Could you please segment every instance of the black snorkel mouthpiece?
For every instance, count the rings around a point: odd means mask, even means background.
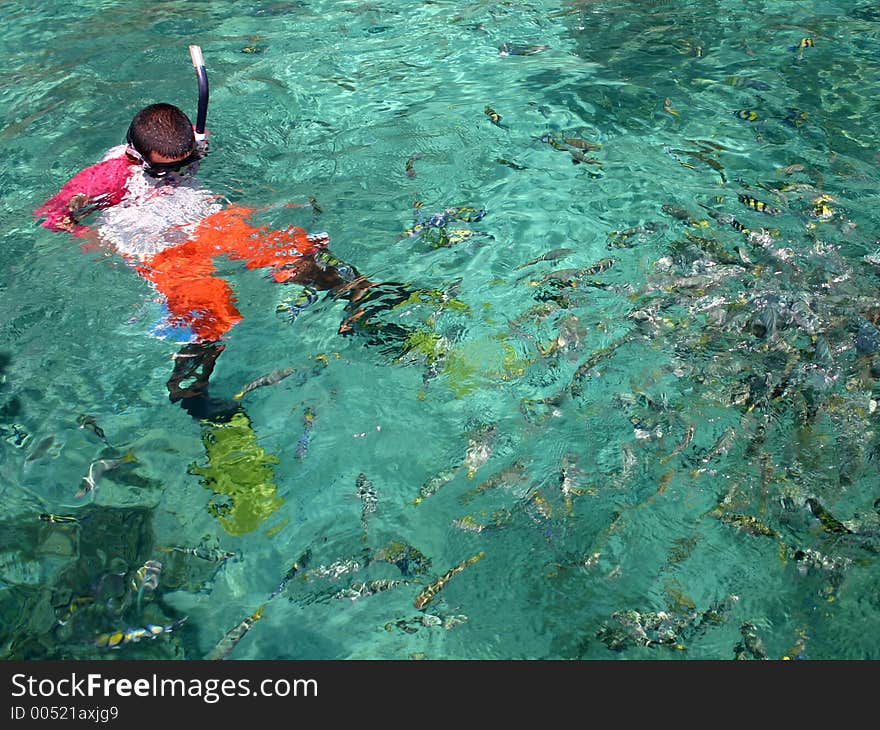
[[[195,131],[198,141],[204,140],[205,133],[207,112],[209,97],[209,90],[207,72],[201,48],[197,45],[190,45],[189,50],[193,65],[195,68],[198,79],[198,93],[199,91],[197,117],[195,127]]]

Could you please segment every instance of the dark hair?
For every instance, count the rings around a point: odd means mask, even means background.
[[[194,152],[196,145],[192,124],[186,114],[177,107],[167,103],[158,103],[146,107],[135,115],[130,125],[127,135],[127,140],[143,158],[148,160],[151,151],[167,157],[179,157]]]

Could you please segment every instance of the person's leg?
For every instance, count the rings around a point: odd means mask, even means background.
[[[212,398],[208,392],[209,381],[218,357],[225,347],[219,342],[229,329],[242,318],[234,303],[235,299],[231,287],[225,280],[212,275],[215,271],[212,259],[213,252],[197,239],[166,250],[146,260],[139,268],[139,273],[154,284],[157,290],[164,298],[168,311],[165,321],[156,329],[172,332],[190,340],[174,357],[174,369],[167,383],[171,403],[179,403],[193,418],[224,422],[241,409],[235,400]]]
[[[236,400],[211,397],[208,392],[209,379],[214,369],[216,361],[225,346],[215,342],[188,343],[174,356],[175,364],[172,374],[167,383],[171,403],[180,402],[182,408],[198,420],[210,420],[216,422],[226,422],[235,414],[242,410],[240,405]]]

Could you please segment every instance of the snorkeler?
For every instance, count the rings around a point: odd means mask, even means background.
[[[179,402],[192,417],[224,423],[242,408],[237,400],[210,398],[207,386],[218,356],[226,346],[219,342],[241,318],[230,283],[215,274],[214,259],[220,256],[245,262],[245,268],[267,268],[274,282],[299,285],[347,299],[346,317],[339,329],[341,335],[360,328],[371,313],[355,302],[373,300],[386,309],[389,294],[326,251],[329,238],[326,233],[309,234],[297,226],[275,231],[253,225],[248,220],[255,210],[234,204],[223,206],[215,194],[197,184],[194,175],[208,148],[205,130],[208,96],[207,77],[199,48],[190,48],[199,79],[199,109],[196,126],[179,107],[160,102],[139,110],[129,127],[125,143],[109,150],[101,161],[79,172],[34,213],[48,229],[68,231],[81,238],[92,232],[81,220],[97,211],[93,235],[122,255],[160,293],[166,311],[162,320],[151,331],[155,336],[183,343],[167,385],[171,402]],[[374,285],[380,288],[365,296]],[[404,294],[391,298],[400,302]]]

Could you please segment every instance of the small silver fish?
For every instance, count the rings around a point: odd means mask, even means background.
[[[461,467],[454,468],[445,470],[425,481],[420,489],[418,497],[413,502],[413,504],[418,504],[434,494],[443,486],[454,479]]]
[[[47,453],[54,443],[54,436],[52,435],[46,437],[40,441],[26,459],[26,462],[32,462],[42,457]]]
[[[252,615],[247,617],[234,627],[228,631],[215,647],[205,658],[207,660],[221,660],[228,656],[239,642],[253,626],[255,622],[261,619],[265,607],[265,603],[257,609]]]
[[[132,450],[129,450],[121,457],[113,459],[101,459],[91,463],[87,474],[83,477],[80,489],[75,493],[75,498],[79,498],[83,497],[87,494],[94,494],[99,479],[106,473],[124,464],[137,461]]]
[[[574,250],[569,248],[559,248],[547,252],[516,267],[515,271],[543,261],[554,261],[574,252]]]
[[[354,583],[349,587],[338,592],[332,597],[339,599],[347,598],[353,601],[381,592],[388,590],[401,585],[407,585],[411,581],[396,579],[380,579],[371,581]]]
[[[161,562],[154,560],[148,560],[142,567],[138,569],[132,582],[132,588],[137,591],[137,608],[139,612],[142,610],[142,604],[145,593],[155,591],[158,587],[162,566]]]
[[[597,158],[588,156],[583,152],[579,150],[570,150],[569,152],[573,164],[578,164],[585,163],[583,164],[601,165],[601,161]]]
[[[405,167],[405,173],[407,177],[414,178],[416,177],[416,172],[414,166],[414,162],[419,159],[420,159],[420,155],[414,154],[407,159]]]
[[[659,463],[664,464],[682,452],[692,441],[695,431],[695,427],[692,425],[688,425],[681,440],[668,455],[660,459]]]
[[[338,579],[342,575],[357,572],[362,568],[361,564],[355,559],[350,559],[342,560],[340,559],[326,566],[321,565],[307,572],[304,576],[307,579],[314,576],[321,577],[326,577],[332,580]]]
[[[492,453],[494,440],[497,432],[497,428],[495,424],[487,424],[479,428],[469,440],[466,451],[464,465],[467,469],[467,474],[468,478],[473,478],[477,470],[488,460]]]
[[[201,546],[191,547],[170,546],[168,547],[158,548],[163,552],[177,552],[210,562],[221,562],[236,556],[236,552],[227,551],[217,548],[210,548]]]
[[[276,369],[275,370],[256,379],[247,384],[237,393],[232,397],[238,401],[243,398],[245,394],[257,388],[265,386],[274,385],[295,372],[294,368]]]
[[[702,459],[702,463],[707,463],[717,456],[727,452],[732,447],[737,435],[737,431],[735,427],[731,426],[723,433],[716,443]]]
[[[368,525],[368,515],[376,510],[378,501],[376,491],[371,481],[367,478],[365,474],[361,473],[356,478],[357,495],[361,498],[362,504],[362,513],[361,520],[364,539],[366,540]]]
[[[520,44],[504,43],[499,46],[499,56],[526,55],[534,55],[542,52],[548,49],[549,45],[539,44]]]
[[[521,485],[525,480],[526,462],[519,460],[515,460],[512,464],[493,476],[478,484],[461,497],[461,501],[466,503],[472,500],[476,496],[485,492],[496,488],[500,486],[504,486],[509,488]]]
[[[39,513],[39,520],[55,524],[78,524],[82,521],[74,515],[64,515],[49,513]]]

